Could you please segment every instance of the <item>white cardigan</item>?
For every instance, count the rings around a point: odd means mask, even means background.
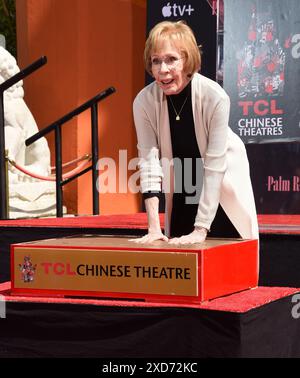
[[[230,220],[244,239],[258,239],[258,226],[254,198],[250,178],[248,161],[244,144],[237,135],[233,133],[228,125],[230,106],[230,100],[225,91],[215,82],[197,73],[193,76],[191,85],[192,97],[192,105],[196,136],[204,167],[203,184],[195,224],[209,229],[214,218],[219,204],[220,203]],[[140,180],[142,192],[153,190],[161,191],[161,183],[166,196],[165,223],[165,232],[168,236],[172,206],[172,199],[174,188],[174,169],[167,164],[172,160],[172,150],[168,110],[166,97],[157,84],[153,82],[144,88],[137,96],[134,101],[133,110],[138,142],[138,149],[140,160]]]

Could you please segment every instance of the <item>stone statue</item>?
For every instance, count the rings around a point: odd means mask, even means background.
[[[39,131],[34,118],[24,100],[23,81],[20,81],[4,92],[4,110],[5,132],[5,147],[8,152],[8,157],[31,173],[47,177],[50,173],[50,152],[47,141],[44,137],[27,147],[25,145],[25,140],[34,134]],[[25,174],[8,164],[9,169],[8,174],[9,190],[9,218],[34,217],[47,216],[56,214],[56,209],[55,182],[46,181],[42,181]],[[15,59],[7,50],[0,46],[0,84],[2,83],[20,71]]]

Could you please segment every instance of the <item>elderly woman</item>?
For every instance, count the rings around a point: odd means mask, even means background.
[[[241,237],[247,239],[258,239],[258,226],[255,205],[249,172],[249,165],[244,145],[237,135],[232,132],[228,125],[230,106],[229,97],[217,83],[199,74],[201,63],[200,54],[193,31],[183,21],[173,22],[166,21],[158,24],[152,29],[146,42],[144,56],[146,69],[155,80],[141,91],[135,99],[133,107],[138,144],[141,189],[145,200],[145,205],[148,217],[148,234],[135,241],[142,243],[150,243],[156,240],[164,240],[174,244],[184,244],[202,242],[206,239],[207,233],[212,237]],[[159,220],[159,194],[162,190],[165,195],[165,234],[162,233]]]

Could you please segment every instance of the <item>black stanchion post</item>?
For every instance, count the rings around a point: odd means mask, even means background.
[[[7,183],[6,177],[5,154],[5,141],[4,118],[4,100],[3,91],[1,91],[0,94],[0,218],[3,219],[7,219],[8,215],[7,206]]]
[[[98,131],[98,103],[94,103],[91,108],[92,136],[92,179],[93,201],[93,215],[98,215],[99,213],[99,194],[97,189],[97,185],[98,177],[99,176],[97,166],[99,154]]]
[[[57,123],[55,130],[55,151],[56,173],[56,216],[59,217],[63,217],[63,201],[62,180],[62,153],[61,132],[61,125]]]

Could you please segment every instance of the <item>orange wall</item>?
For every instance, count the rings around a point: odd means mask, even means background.
[[[144,86],[144,72],[142,58],[145,39],[146,19],[146,0],[17,0],[17,10],[18,63],[21,69],[43,55],[47,56],[49,63],[24,81],[25,99],[41,129],[111,85],[118,91],[99,104],[99,147],[100,157],[111,157],[118,163],[119,150],[128,150],[128,160],[136,155],[136,141],[132,115],[132,102],[136,94]],[[91,151],[90,128],[90,115],[88,111],[63,126],[63,161],[68,161]],[[64,199],[69,213],[92,214],[91,174],[89,173],[64,188]],[[129,193],[100,194],[100,214],[129,213],[140,211],[140,195]],[[48,140],[54,162],[53,135]]]

